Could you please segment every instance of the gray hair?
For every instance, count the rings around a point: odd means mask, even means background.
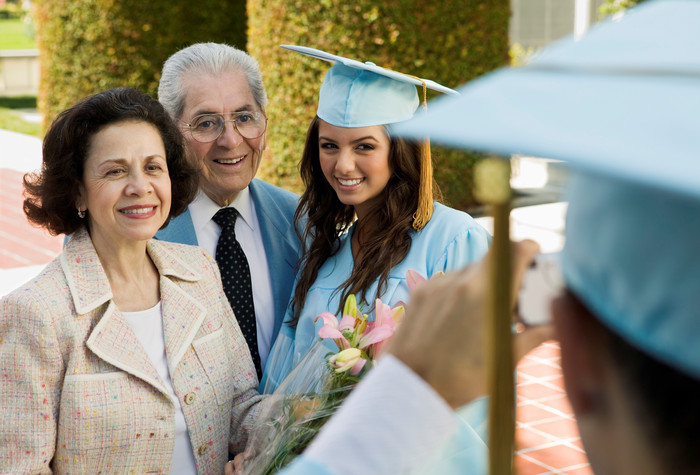
[[[176,52],[167,59],[163,66],[158,91],[158,99],[174,120],[179,120],[183,112],[185,99],[187,92],[183,83],[183,79],[187,73],[206,74],[217,76],[225,72],[239,70],[245,74],[253,95],[254,99],[259,107],[264,110],[267,105],[267,97],[258,62],[245,52],[234,47],[224,44],[210,42],[208,43],[197,43]]]

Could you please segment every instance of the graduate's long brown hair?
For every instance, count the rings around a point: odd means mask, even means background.
[[[359,302],[366,301],[372,306],[375,298],[385,291],[390,270],[404,259],[410,250],[414,217],[418,204],[421,164],[421,149],[419,143],[389,136],[390,141],[389,160],[391,176],[377,203],[382,203],[370,212],[355,232],[361,232],[361,244],[351,275],[337,290],[341,295],[339,313],[347,295],[360,293]],[[294,218],[297,229],[305,222],[300,237],[304,250],[304,258],[292,301],[294,316],[290,324],[296,326],[309,289],[317,277],[320,268],[326,260],[339,251],[341,234],[349,229],[355,218],[354,208],[341,202],[323,174],[319,157],[319,118],[315,117],[308,130],[305,146],[299,167],[305,190],[300,199]],[[379,279],[377,296],[365,294],[376,279]]]

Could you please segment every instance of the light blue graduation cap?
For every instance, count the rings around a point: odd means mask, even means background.
[[[455,146],[503,155],[522,154],[566,160],[576,173],[570,188],[565,247],[562,253],[562,268],[567,284],[604,323],[641,351],[700,380],[700,254],[697,243],[700,233],[700,2],[692,0],[648,0],[620,16],[600,23],[578,42],[568,38],[543,50],[527,67],[501,69],[459,88],[460,97],[435,99],[427,114],[392,128],[394,134],[412,137],[430,136],[434,140]]]
[[[395,124],[411,119],[419,106],[419,99],[416,86],[422,87],[424,105],[426,100],[426,88],[447,94],[456,94],[456,92],[431,80],[423,79],[380,67],[370,62],[363,62],[335,55],[313,48],[291,45],[280,45],[283,48],[329,62],[334,64],[327,72],[320,89],[317,116],[324,121],[335,126],[348,128]],[[421,154],[421,176],[418,208],[414,214],[413,228],[420,231],[431,218],[433,208],[432,187],[432,166],[429,142],[424,141]]]
[[[370,62],[363,62],[335,55],[313,48],[290,45],[280,45],[284,48],[335,64],[327,72],[320,90],[317,115],[327,123],[340,127],[361,127],[396,123],[412,118],[419,105],[419,99],[416,86],[425,87],[447,94],[456,94],[456,92],[431,80],[418,78],[378,66]]]

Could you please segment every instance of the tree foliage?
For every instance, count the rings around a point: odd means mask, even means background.
[[[112,87],[123,86],[137,87],[155,96],[161,68],[166,58],[180,48],[199,41],[214,41],[228,43],[244,48],[246,39],[245,0],[234,0],[223,2],[215,0],[185,1],[159,0],[34,0],[34,7],[41,61],[41,78],[39,104],[46,125],[61,111],[87,95]]]
[[[617,13],[637,4],[640,0],[606,0],[599,8],[599,17],[603,18],[609,15]]]
[[[62,110],[89,94],[117,86],[134,86],[155,96],[161,67],[165,59],[180,48],[199,41],[214,41],[245,47],[260,61],[270,98],[269,148],[259,176],[289,188],[300,190],[297,163],[300,157],[307,127],[315,112],[319,87],[328,64],[280,49],[278,45],[287,43],[311,46],[333,53],[368,61],[396,70],[435,80],[447,86],[455,87],[508,62],[508,24],[510,16],[509,0],[470,0],[431,2],[416,0],[260,0],[202,0],[198,2],[172,0],[35,0],[34,9],[41,60],[41,82],[38,104],[46,125]],[[464,208],[471,204],[471,172],[474,155],[436,150],[436,176],[451,205]]]

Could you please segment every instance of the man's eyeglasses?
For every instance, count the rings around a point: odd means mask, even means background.
[[[261,112],[245,111],[230,113],[231,119],[225,119],[222,115],[217,113],[209,114],[202,114],[194,117],[189,124],[183,121],[190,132],[194,140],[201,143],[207,143],[215,141],[220,137],[224,130],[226,122],[231,122],[238,133],[243,137],[247,139],[254,139],[263,135],[266,129],[267,117]]]

